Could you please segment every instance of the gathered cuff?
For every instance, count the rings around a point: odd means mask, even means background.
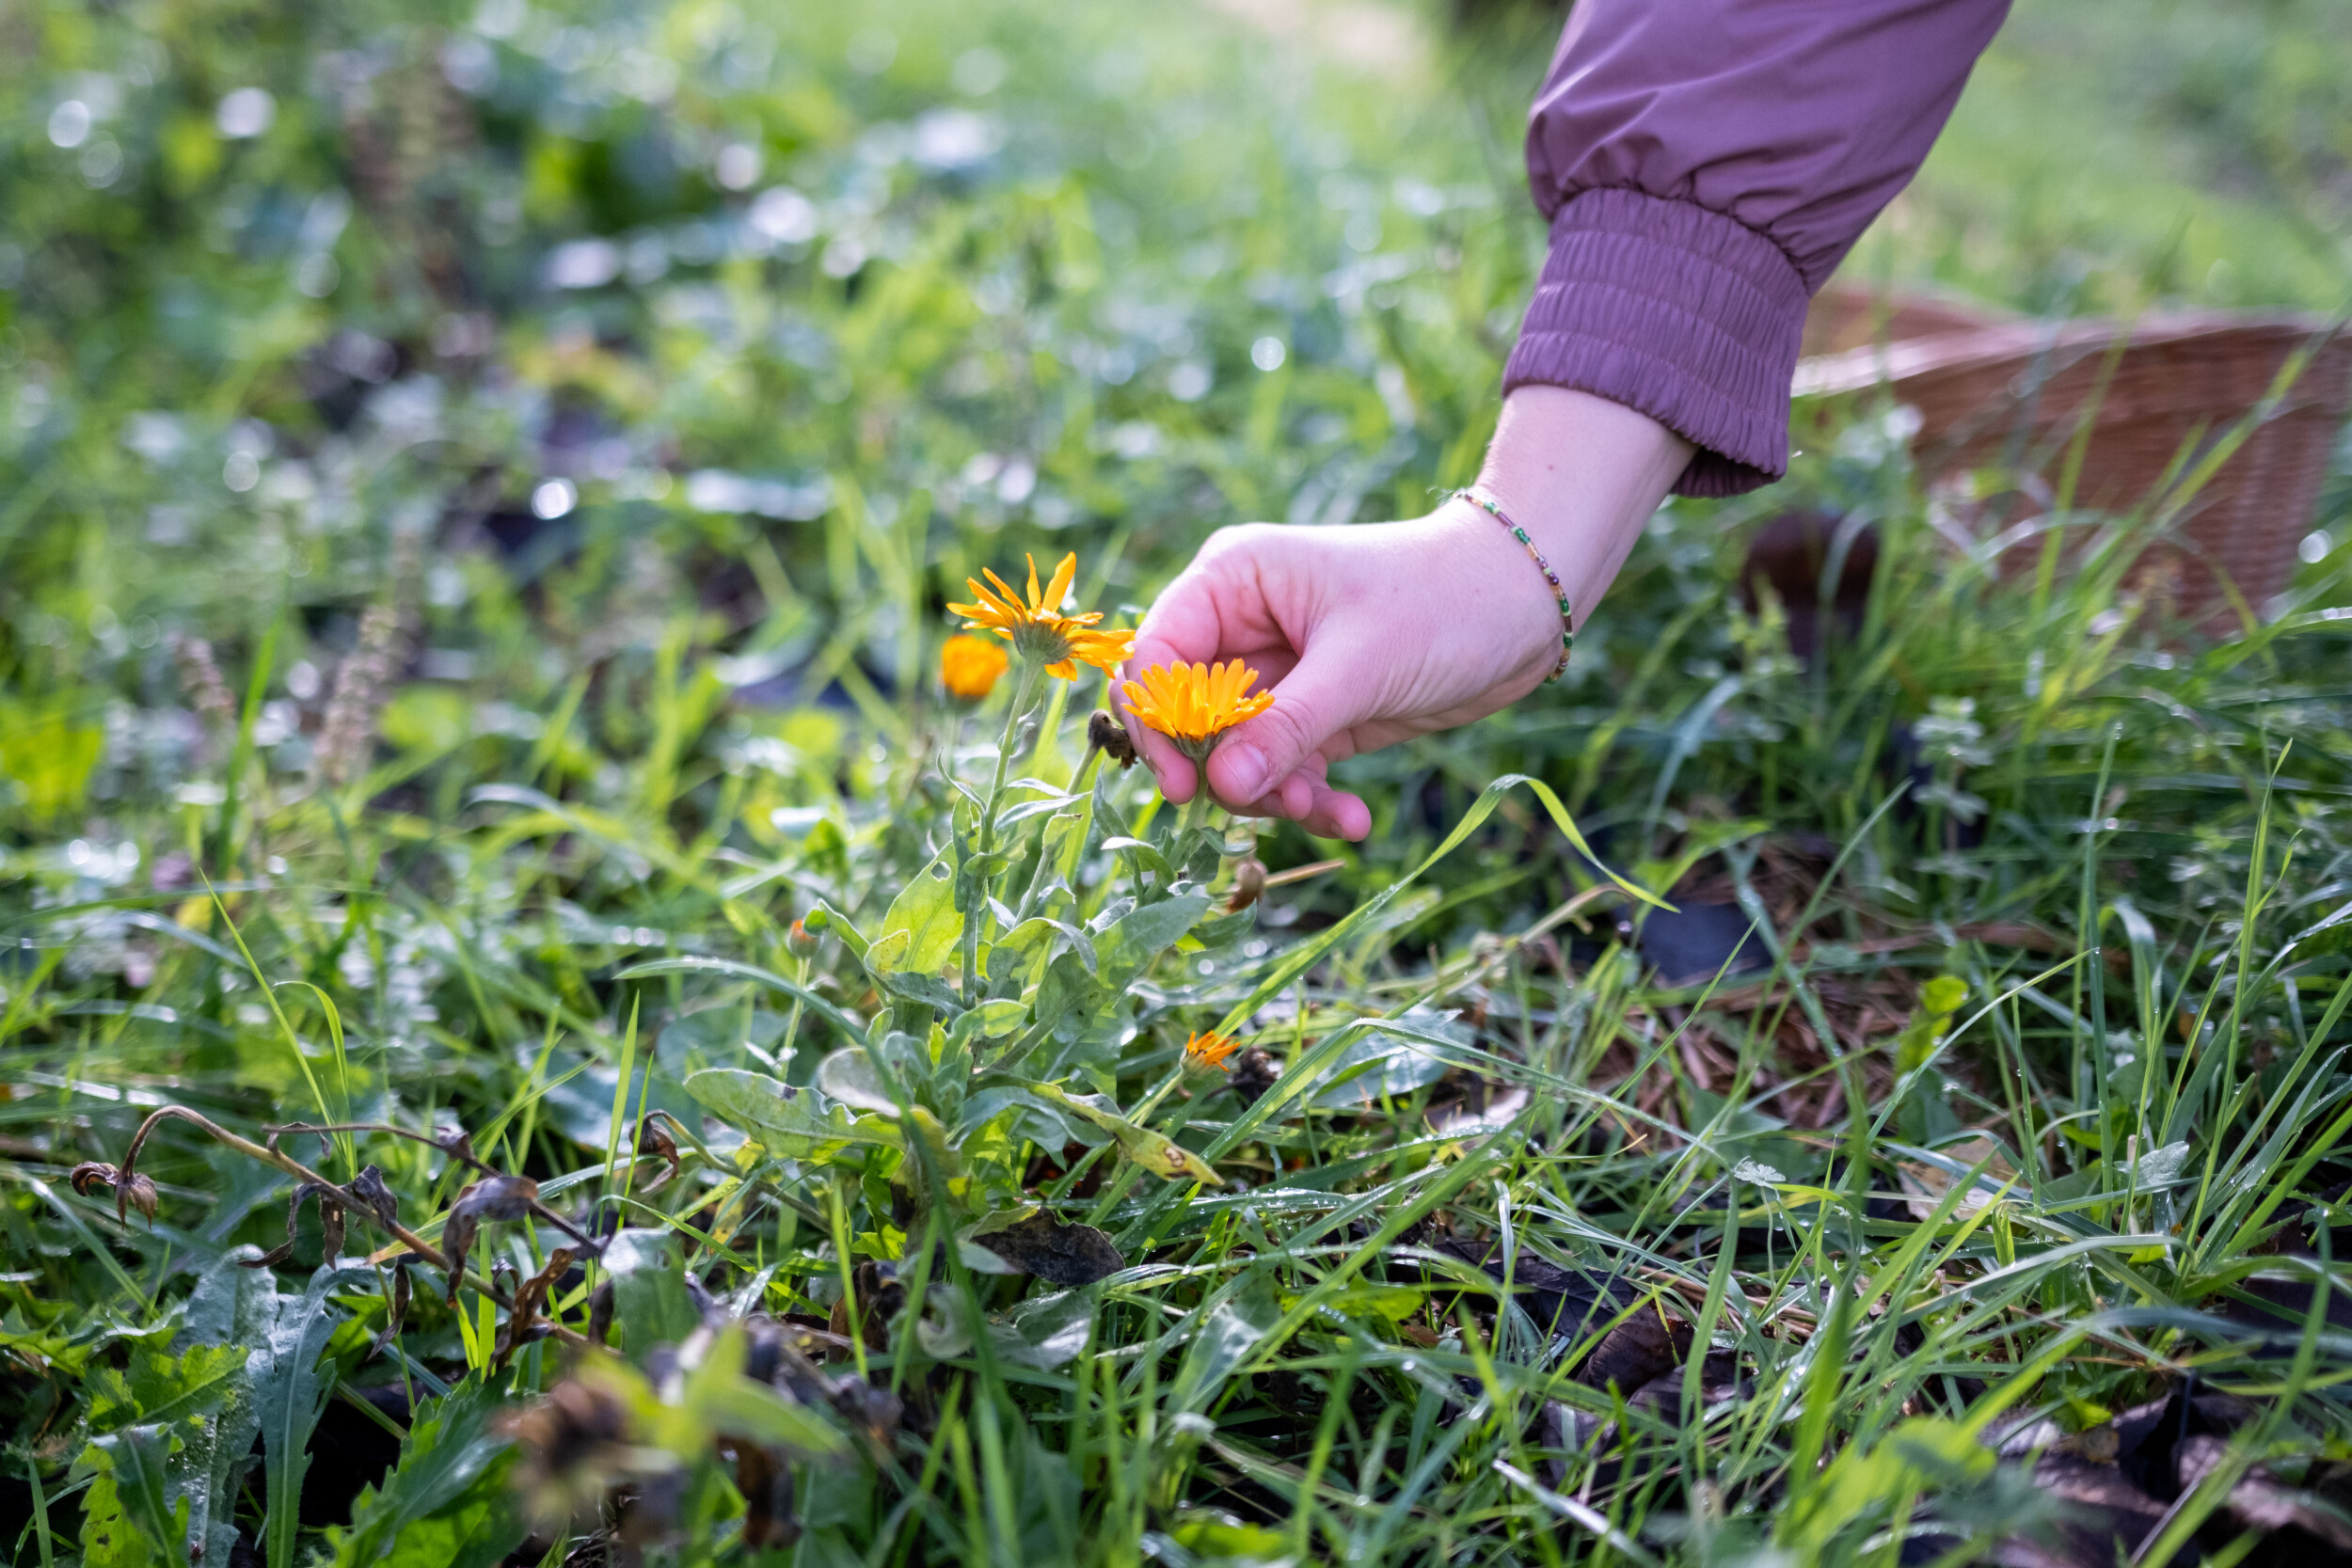
[[[1788,256],[1768,237],[1708,208],[1625,189],[1594,189],[1562,205],[1552,221],[1549,255],[1504,375],[1504,391],[1532,383],[1588,391],[1655,419],[1700,448],[1673,490],[1692,498],[1727,496],[1757,488],[1787,473],[1790,388],[1810,294]]]

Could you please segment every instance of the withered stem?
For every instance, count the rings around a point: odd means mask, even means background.
[[[279,1136],[331,1134],[339,1132],[385,1133],[421,1143],[436,1149],[488,1178],[505,1175],[474,1155],[421,1133],[389,1123],[294,1123],[265,1126],[262,1130],[273,1141]],[[545,1221],[580,1243],[590,1257],[601,1257],[601,1245],[583,1233],[559,1212],[534,1198],[530,1205],[534,1216]]]
[[[178,1119],[189,1122],[228,1147],[250,1158],[272,1165],[298,1180],[314,1183],[335,1194],[347,1212],[387,1230],[419,1258],[448,1274],[447,1255],[405,1226],[376,1214],[371,1205],[286,1153],[256,1143],[217,1125],[200,1114],[180,1105],[167,1105],[152,1112],[141,1124],[125,1153],[117,1188],[119,1212],[121,1190],[135,1173],[137,1155],[151,1131],[163,1120]],[[461,1277],[501,1307],[512,1310],[512,1301],[485,1277],[469,1270]],[[550,1324],[555,1336],[569,1343],[588,1345],[587,1337],[556,1323]]]

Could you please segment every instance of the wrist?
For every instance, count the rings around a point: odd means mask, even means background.
[[[1426,519],[1433,544],[1449,569],[1468,574],[1471,580],[1467,598],[1482,607],[1471,630],[1487,659],[1495,663],[1498,684],[1514,689],[1514,699],[1534,689],[1559,670],[1566,626],[1560,610],[1560,594],[1512,531],[1468,495],[1455,495]]]
[[[1516,546],[1532,572],[1520,570],[1522,579],[1531,583],[1540,579],[1548,613],[1543,616],[1546,665],[1541,678],[1554,681],[1566,672],[1573,649],[1576,620],[1572,600],[1559,569],[1549,560],[1534,537],[1493,496],[1474,485],[1450,497],[1450,504],[1466,505],[1502,537]]]
[[[1691,459],[1692,445],[1645,415],[1590,394],[1544,385],[1518,387],[1508,397],[1474,490],[1499,505],[1549,563],[1581,624],[1614,577],[1643,527]],[[1486,525],[1516,545],[1489,517]]]

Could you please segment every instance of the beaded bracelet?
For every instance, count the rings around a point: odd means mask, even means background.
[[[1515,523],[1495,501],[1466,488],[1454,492],[1450,499],[1467,499],[1491,515],[1516,538],[1539,568],[1557,597],[1563,625],[1562,652],[1558,663],[1546,680],[1550,683],[1558,681],[1569,666],[1574,641],[1574,626],[1570,600],[1559,578],[1525,530]]]

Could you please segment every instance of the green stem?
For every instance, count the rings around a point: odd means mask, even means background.
[[[993,852],[1000,798],[1021,722],[1035,697],[1042,673],[1040,667],[1025,658],[1018,663],[1018,679],[1010,703],[989,788],[982,804],[976,858],[983,860]],[[977,874],[969,890],[970,904],[964,912],[962,938],[962,985],[967,1005],[977,1005],[980,994],[977,955],[979,929],[985,914],[985,901],[991,879]]]
[[[1180,820],[1177,836],[1179,841],[1195,829],[1204,825],[1211,801],[1204,768],[1200,772],[1195,793],[1184,809],[1184,814]]]

